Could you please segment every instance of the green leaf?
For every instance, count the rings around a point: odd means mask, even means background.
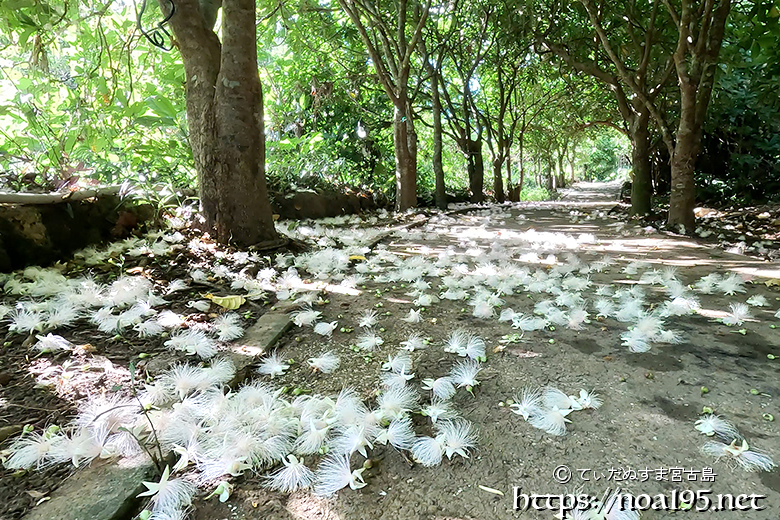
[[[171,102],[163,96],[154,96],[146,99],[148,105],[157,115],[176,119],[178,112]]]

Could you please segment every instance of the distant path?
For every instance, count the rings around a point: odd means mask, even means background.
[[[559,202],[563,202],[566,205],[588,206],[603,205],[613,205],[619,202],[622,183],[621,181],[614,181],[610,182],[578,182],[572,187],[559,190],[560,196]]]

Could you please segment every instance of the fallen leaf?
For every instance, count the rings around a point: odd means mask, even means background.
[[[206,295],[201,295],[203,298],[211,300],[214,303],[226,309],[231,310],[235,310],[242,306],[246,302],[246,298],[240,295],[231,295],[223,297],[215,296],[211,294],[204,294]]]
[[[542,356],[542,354],[522,349],[516,348],[511,348],[506,351],[510,353],[522,358],[530,358]]]
[[[481,485],[478,485],[479,488],[487,492],[495,494],[500,496],[504,496],[504,493],[500,490]]]

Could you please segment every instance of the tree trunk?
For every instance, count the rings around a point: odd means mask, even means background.
[[[497,158],[492,161],[493,169],[493,184],[494,194],[495,198],[498,203],[503,203],[505,200],[503,185],[503,161],[501,158]]]
[[[519,175],[519,179],[517,185],[518,201],[520,200],[520,196],[522,192],[525,174],[524,161],[524,136],[522,131],[518,137],[518,153]]]
[[[566,178],[564,169],[563,165],[564,157],[564,153],[562,150],[558,157],[557,163],[558,169],[558,188],[566,188]]]
[[[469,175],[471,195],[471,202],[479,203],[484,201],[484,161],[482,155],[482,143],[481,139],[474,140],[467,138],[470,177]]]
[[[207,20],[209,13],[203,13],[197,0],[180,0],[170,23],[182,54],[185,70],[187,94],[186,98],[190,143],[199,180],[201,207],[207,227],[214,232],[214,238],[221,243],[233,242],[242,246],[278,241],[268,200],[265,174],[265,139],[263,123],[263,100],[257,65],[257,44],[255,34],[255,0],[224,0],[222,23],[222,45]]]
[[[410,142],[414,142],[414,137],[410,137],[406,114],[407,104],[404,97],[403,105],[395,107],[395,114],[393,127],[394,131],[394,144],[396,164],[396,211],[404,211],[417,205],[416,186],[416,150],[414,146],[410,146]]]
[[[633,174],[631,196],[631,215],[646,215],[650,213],[651,209],[652,184],[650,154],[650,136],[648,128],[649,112],[645,111],[633,119],[629,129],[632,146],[632,166]]]
[[[444,177],[442,155],[443,146],[442,141],[443,130],[442,125],[442,111],[440,95],[438,89],[439,79],[437,71],[433,71],[431,75],[432,104],[434,129],[433,127],[434,148],[433,155],[433,166],[435,181],[435,203],[438,208],[443,210],[447,208],[447,204],[446,189]]]
[[[696,92],[682,88],[680,117],[671,164],[671,185],[670,206],[668,223],[672,226],[683,225],[685,233],[691,233],[695,227],[694,209],[695,205],[695,185],[694,174],[695,162],[700,149],[701,131],[696,124]]]

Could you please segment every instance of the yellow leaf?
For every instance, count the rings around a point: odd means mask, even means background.
[[[206,294],[201,297],[211,300],[214,303],[226,309],[231,310],[235,310],[242,306],[246,302],[246,298],[240,295],[231,295],[223,297],[215,296],[211,294]]]
[[[349,260],[359,260],[366,261],[366,257],[365,257],[361,255],[350,255],[349,258]]]

